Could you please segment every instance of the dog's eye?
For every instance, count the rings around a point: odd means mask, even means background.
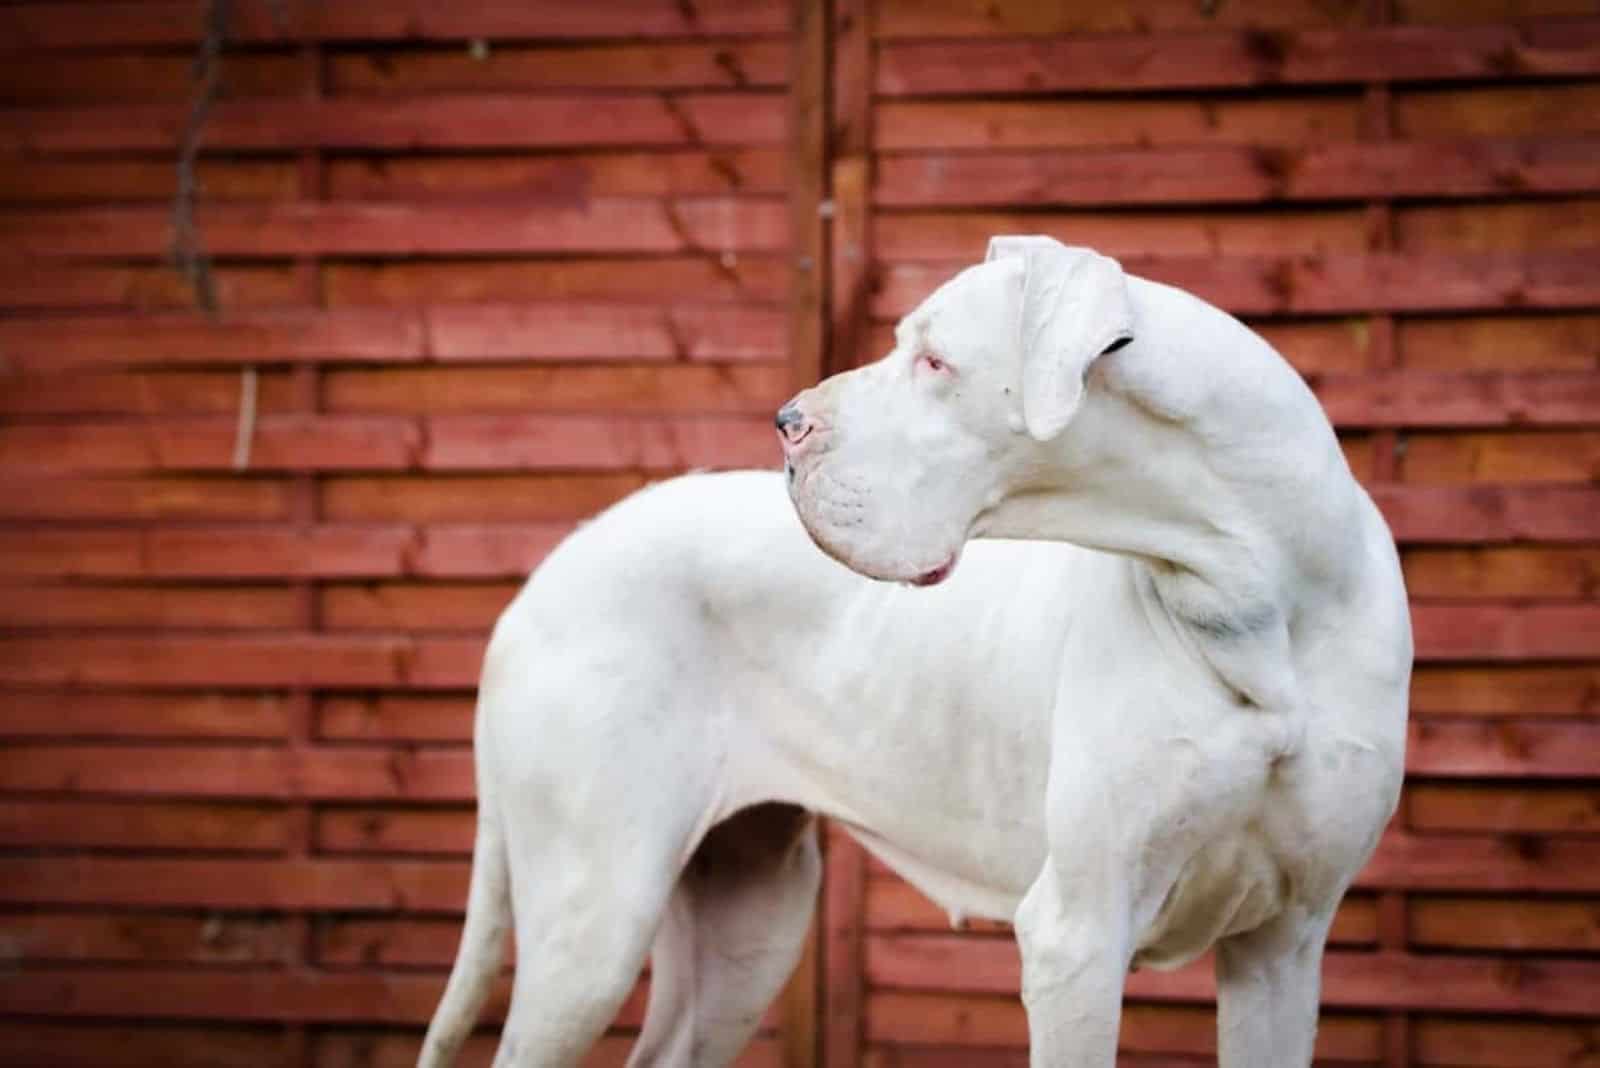
[[[949,371],[950,369],[947,363],[931,353],[923,353],[918,356],[918,361],[924,365],[927,369],[935,373],[943,373]]]

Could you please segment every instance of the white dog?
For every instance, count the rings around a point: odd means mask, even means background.
[[[1411,631],[1393,539],[1352,475],[1312,394],[1265,342],[1225,314],[1179,291],[1125,275],[1114,261],[1041,238],[1007,238],[905,318],[890,356],[804,393],[779,414],[794,503],[816,543],[856,571],[935,589],[869,582],[827,561],[807,543],[774,474],[690,476],[644,492],[608,511],[552,553],[499,622],[485,660],[477,726],[479,828],[463,947],[424,1045],[423,1064],[447,1063],[465,1036],[495,973],[515,900],[516,978],[498,1064],[571,1065],[608,1024],[654,941],[651,1000],[633,1064],[722,1065],[746,1042],[797,960],[820,876],[809,812],[826,813],[950,911],[1016,921],[1034,1065],[1113,1065],[1123,980],[1130,965],[1177,966],[1217,944],[1220,1062],[1238,1068],[1308,1065],[1315,1031],[1322,946],[1337,903],[1394,809],[1402,774]]]

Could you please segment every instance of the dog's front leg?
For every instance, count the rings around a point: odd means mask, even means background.
[[[1030,1064],[1035,1068],[1110,1068],[1115,1064],[1124,980],[1131,955],[1127,901],[1109,864],[1094,864],[1092,873],[1082,866],[1083,857],[1060,858],[1053,850],[1019,907],[1014,920],[1023,966],[1022,996],[1027,1012],[1030,1041]]]

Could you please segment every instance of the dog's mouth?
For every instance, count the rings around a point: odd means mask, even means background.
[[[928,587],[936,585],[946,580],[954,570],[960,555],[959,550],[954,553],[942,564],[911,579],[910,584],[917,587]]]

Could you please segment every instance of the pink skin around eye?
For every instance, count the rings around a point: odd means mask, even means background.
[[[943,361],[935,356],[926,353],[921,355],[921,360],[928,369],[936,373],[945,372],[948,368],[947,364]]]

